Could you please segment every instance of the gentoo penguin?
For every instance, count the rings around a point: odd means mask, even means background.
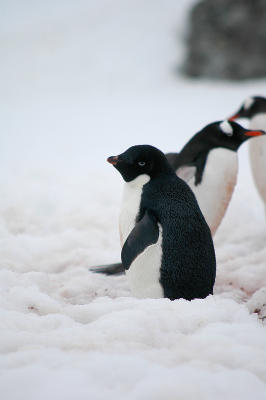
[[[197,199],[202,212],[208,224],[213,235],[214,235],[225,213],[231,199],[237,178],[238,164],[237,152],[239,148],[247,139],[264,134],[264,131],[251,131],[234,122],[230,122],[225,120],[212,123],[206,126],[200,131],[194,135],[178,154],[171,153],[167,156],[169,161],[174,168],[178,176],[184,179],[189,185],[193,191]]]
[[[251,131],[234,122],[224,121],[217,121],[206,126],[192,137],[179,153],[170,153],[166,154],[168,161],[179,177],[186,181],[194,193],[196,197],[202,212],[208,224],[213,236],[222,220],[230,201],[237,180],[238,162],[237,151],[241,144],[250,138],[264,134],[264,131]],[[110,275],[121,273],[125,270],[120,263],[95,267],[91,269],[93,272],[102,273]]]
[[[249,151],[251,167],[254,180],[258,191],[265,205],[265,212],[266,210],[266,137],[260,137],[255,140],[251,141],[249,145]],[[247,98],[238,111],[229,120],[234,120],[240,118],[245,118],[249,119],[250,123],[249,125],[250,129],[262,129],[266,131],[266,98],[257,96]]]
[[[122,243],[121,259],[126,272],[131,290],[134,296],[142,298],[157,298],[166,297],[172,300],[182,298],[189,300],[196,298],[204,298],[213,292],[213,286],[215,281],[216,265],[214,248],[210,230],[203,216],[193,193],[187,184],[177,176],[175,172],[168,162],[166,156],[158,149],[149,145],[140,145],[131,147],[120,155],[110,157],[106,160],[118,170],[125,182],[120,218],[120,231]]]

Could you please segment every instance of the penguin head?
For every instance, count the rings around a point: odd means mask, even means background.
[[[233,121],[239,118],[248,118],[248,119],[253,117],[257,114],[262,113],[266,113],[266,98],[261,96],[251,96],[253,97],[248,97],[240,107],[238,111],[228,119],[231,121]]]
[[[200,152],[208,149],[208,150],[221,147],[226,148],[230,150],[237,151],[240,145],[247,140],[255,136],[259,136],[265,134],[265,131],[250,130],[246,129],[239,124],[232,121],[225,120],[215,122],[208,125],[196,134],[195,138],[198,143],[198,147],[197,151]]]
[[[152,146],[148,145],[137,145],[131,147],[124,152],[116,156],[111,156],[106,160],[115,167],[120,173],[125,181],[128,182],[132,181],[136,178],[141,175],[148,175],[151,179],[155,177],[159,174],[164,172],[168,172],[174,173],[168,162],[164,154],[158,149]]]

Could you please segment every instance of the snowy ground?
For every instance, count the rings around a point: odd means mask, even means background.
[[[211,121],[223,118],[232,113],[248,94],[266,94],[266,81],[232,84],[185,80],[175,75],[175,70],[183,55],[181,39],[187,10],[192,1],[156,0],[32,1],[5,0],[1,3],[0,24],[1,92],[0,109],[1,139],[0,254],[1,322],[0,393],[3,400],[82,399],[266,399],[266,335],[261,319],[251,311],[261,307],[261,299],[266,297],[266,226],[263,208],[250,176],[246,145],[241,149],[239,179],[232,203],[215,237],[218,266],[215,295],[201,301],[138,300],[131,297],[125,278],[100,276],[87,272],[90,265],[119,261],[120,254],[117,223],[122,183],[116,171],[104,161],[107,156],[119,153],[133,144],[150,143],[166,151],[178,150],[192,134]],[[266,314],[262,308],[260,317]]]

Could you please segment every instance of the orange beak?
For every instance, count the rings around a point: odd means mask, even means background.
[[[253,137],[258,136],[265,135],[265,132],[263,131],[255,131],[249,130],[244,133],[246,135],[244,136],[249,136]]]

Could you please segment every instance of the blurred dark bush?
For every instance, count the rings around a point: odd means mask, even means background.
[[[202,0],[192,8],[189,19],[189,28],[187,40],[187,55],[183,67],[183,71],[186,75],[194,77],[201,77],[237,80],[266,77],[266,0]]]

